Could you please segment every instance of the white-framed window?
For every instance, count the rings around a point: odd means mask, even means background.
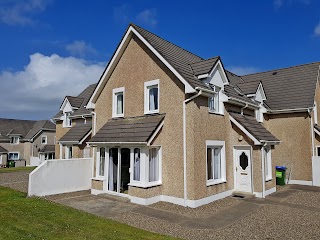
[[[255,117],[258,122],[263,122],[263,113],[261,109],[261,108],[257,109],[255,111]]]
[[[48,136],[45,135],[41,136],[41,144],[47,144],[47,137]]]
[[[19,144],[19,137],[17,136],[12,136],[10,139],[10,143],[13,144]]]
[[[100,177],[104,177],[105,175],[105,163],[106,149],[103,147],[102,146],[99,150],[99,155],[98,170],[99,168],[98,172],[98,176]]]
[[[123,87],[119,88],[113,89],[113,99],[112,116],[115,117],[124,117],[124,99],[125,89],[126,88]]]
[[[263,148],[263,155],[265,167],[265,177],[266,179],[264,180],[268,181],[272,179],[272,163],[271,152],[271,148],[270,146],[266,146],[264,147]]]
[[[139,148],[134,148],[134,152],[133,169],[133,181],[140,181],[140,177],[141,173],[140,174],[141,164],[141,149]]]
[[[70,118],[71,112],[65,112],[64,114],[63,123],[63,127],[72,127],[72,120]]]
[[[316,146],[316,156],[320,156],[320,146]]]
[[[17,152],[9,152],[8,155],[8,160],[19,160],[19,153]]]
[[[73,150],[72,146],[66,146],[65,149],[65,159],[69,159],[73,158]]]
[[[213,88],[216,93],[208,97],[208,109],[209,113],[223,114],[223,103],[220,98],[221,98],[221,88],[217,87],[218,86],[213,86]]]
[[[220,184],[218,183],[226,182],[226,169],[225,148],[225,142],[221,141],[207,140],[206,143],[206,160],[207,172],[206,170],[207,176],[207,185]]]
[[[150,81],[144,83],[144,110],[145,114],[148,114],[159,113],[159,105],[160,103],[159,98],[160,94],[159,79]]]
[[[148,165],[149,169],[148,173],[149,177],[148,179],[149,183],[154,182],[159,182],[160,180],[160,168],[159,153],[159,149],[157,148],[150,148],[149,151]]]
[[[50,160],[55,159],[55,153],[44,153],[43,156],[44,156],[44,160]]]

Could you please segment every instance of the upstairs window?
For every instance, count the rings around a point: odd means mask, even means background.
[[[210,85],[211,87],[216,93],[208,98],[208,109],[210,113],[217,113],[221,114],[222,112],[222,106],[220,106],[220,90],[222,89],[216,86]]]
[[[17,136],[13,136],[15,137],[11,137],[10,142],[12,144],[19,144],[19,137]]]
[[[47,144],[47,136],[42,136],[41,139],[41,144]]]
[[[145,88],[145,101],[144,106],[145,114],[159,113],[159,80],[153,80],[151,81],[145,82],[144,86]]]
[[[65,113],[64,114],[63,127],[71,127],[72,125],[72,119],[71,121],[70,116],[71,112],[67,112]]]
[[[123,117],[124,115],[124,89],[123,87],[121,88],[113,89],[113,117]]]

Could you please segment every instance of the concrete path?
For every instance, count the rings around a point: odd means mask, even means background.
[[[320,188],[307,186],[293,185],[288,186],[283,187],[277,192],[269,196],[265,199],[238,199],[230,197],[223,199],[195,209],[187,208],[163,202],[154,204],[150,206],[143,206],[130,203],[124,198],[115,197],[108,195],[91,195],[89,191],[84,191],[51,196],[46,199],[106,218],[111,219],[150,231],[187,239],[301,239],[320,239]],[[28,173],[20,172],[16,174],[0,174],[0,185],[8,186],[17,189],[25,190],[27,186],[26,182]]]

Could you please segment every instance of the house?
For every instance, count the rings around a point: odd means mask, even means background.
[[[32,120],[26,120],[8,119],[0,118],[0,165],[6,165],[8,160],[13,160],[17,161],[16,165],[22,164],[23,165],[38,165],[40,161],[33,161],[39,159],[40,155],[40,151],[43,147],[47,146],[54,145],[55,137],[55,125],[51,121],[45,120],[34,121]],[[24,160],[22,162],[17,160]]]
[[[277,133],[271,133],[260,120],[267,108],[265,102],[267,98],[263,86],[259,87],[256,95],[245,94],[238,85],[246,82],[242,78],[225,70],[220,57],[204,59],[181,48],[134,24],[130,24],[98,83],[86,107],[93,111],[92,137],[87,143],[92,147],[95,164],[91,190],[93,194],[105,193],[127,197],[133,202],[146,205],[161,201],[192,207],[197,207],[238,192],[253,194],[261,198],[276,191],[274,152],[280,142]]]
[[[87,141],[91,138],[92,128],[92,111],[85,108],[90,97],[92,93],[95,88],[96,84],[93,84],[89,86],[76,97],[70,96],[66,96],[63,101],[60,107],[60,111],[54,116],[52,120],[56,123],[56,133],[57,141],[55,147],[55,154],[61,158],[59,159],[83,158],[87,158],[91,156],[90,149],[87,145]]]

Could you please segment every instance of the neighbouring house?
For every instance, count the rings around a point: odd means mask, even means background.
[[[54,116],[52,120],[56,123],[56,139],[55,152],[56,156],[61,159],[82,158],[86,158],[91,157],[90,147],[87,146],[87,141],[91,138],[92,128],[92,111],[85,108],[95,88],[96,84],[93,84],[88,87],[76,97],[70,96],[66,96],[63,101],[60,107],[60,111]]]
[[[55,149],[62,158],[79,157],[80,150],[73,150],[89,144],[94,164],[88,159],[82,159],[82,168],[77,161],[67,161],[66,165],[61,161],[54,166],[67,179],[72,171],[75,179],[67,188],[64,182],[51,191],[35,187],[29,194],[51,194],[63,192],[73,189],[79,190],[91,188],[92,195],[105,193],[129,198],[131,202],[146,205],[160,201],[164,201],[194,208],[234,194],[248,194],[263,197],[276,191],[275,165],[286,165],[288,183],[320,186],[320,116],[317,107],[320,103],[319,62],[243,76],[238,76],[226,70],[220,56],[204,59],[134,24],[130,24],[97,84],[89,86],[86,99],[82,101],[74,97],[66,97],[56,118],[58,144]],[[79,123],[70,118],[78,111],[86,112],[91,126],[85,126],[83,114],[77,114]],[[34,185],[43,174],[39,169],[32,180]],[[55,175],[51,175],[52,183],[56,183]]]
[[[0,121],[0,165],[6,165],[8,160],[12,160],[16,161],[16,166],[23,165],[40,165],[40,151],[43,147],[48,146],[53,146],[55,141],[55,125],[51,121],[47,120],[38,120],[40,121],[27,120],[7,119],[1,118]]]

